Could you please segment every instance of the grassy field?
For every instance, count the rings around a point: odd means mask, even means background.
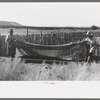
[[[23,62],[20,61],[22,60],[16,57],[12,62],[12,59],[10,58],[1,58],[0,61],[0,80],[3,81],[44,81],[45,80],[50,81],[48,80],[55,81],[95,81],[100,80],[100,64],[92,63],[91,65],[87,65],[86,63],[81,64],[81,63],[70,62],[69,64],[69,61],[66,65],[65,63],[61,64],[62,63],[56,64],[54,61],[54,63],[50,65],[51,64],[47,64],[44,62],[40,64],[34,63],[30,63],[26,64]]]

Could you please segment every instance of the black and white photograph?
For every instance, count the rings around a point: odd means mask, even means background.
[[[43,2],[45,3],[0,3],[0,81],[99,81],[100,79],[100,12],[100,3],[47,3]],[[50,83],[53,84],[55,83]]]

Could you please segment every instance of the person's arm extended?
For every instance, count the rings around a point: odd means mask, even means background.
[[[16,40],[16,36],[14,35],[13,37],[15,38],[13,40],[15,41]]]
[[[94,41],[93,41],[89,38],[87,36],[86,41],[87,41],[92,44],[94,44]]]

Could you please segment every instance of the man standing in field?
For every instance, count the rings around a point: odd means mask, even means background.
[[[16,49],[14,45],[13,44],[13,43],[15,39],[14,35],[13,34],[14,30],[13,32],[13,29],[10,29],[10,34],[6,36],[6,39],[5,40],[7,44],[7,53],[8,57],[13,57],[11,58],[15,57]]]
[[[89,50],[88,55],[87,62],[93,62],[93,55],[94,57],[93,53],[94,55],[96,48],[97,50],[98,42],[97,42],[95,37],[92,33],[91,34],[89,30],[86,35],[86,39],[85,39],[87,42],[87,46],[89,46]]]

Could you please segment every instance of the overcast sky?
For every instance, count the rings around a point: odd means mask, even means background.
[[[100,26],[100,3],[0,3],[0,21],[14,21],[24,25],[35,26],[90,26],[95,25]]]

